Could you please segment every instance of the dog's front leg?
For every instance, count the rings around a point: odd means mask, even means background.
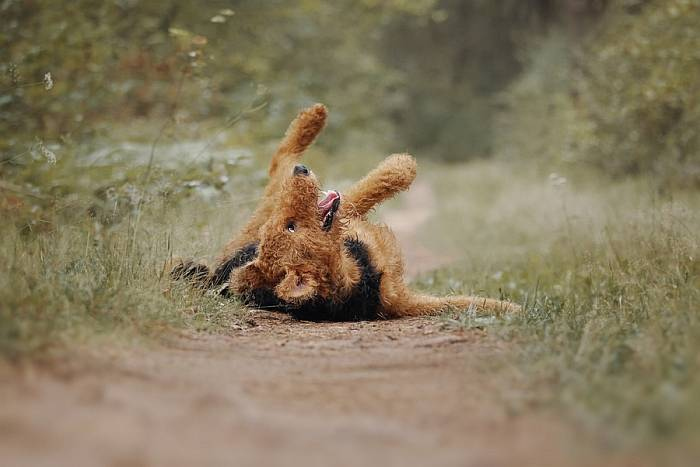
[[[399,192],[407,190],[415,178],[417,166],[415,159],[407,154],[395,154],[388,157],[366,176],[350,188],[344,196],[344,208],[347,215],[364,218],[369,211],[382,202],[393,197]]]

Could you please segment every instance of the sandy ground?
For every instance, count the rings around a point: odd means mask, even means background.
[[[87,349],[81,356],[47,366],[0,367],[0,466],[193,466],[251,466],[284,465],[323,466],[395,465],[408,466],[496,466],[642,465],[639,459],[608,454],[597,441],[546,410],[523,409],[513,414],[503,396],[523,390],[513,372],[494,370],[491,364],[510,349],[478,330],[465,331],[445,330],[435,318],[362,323],[298,323],[281,314],[252,311],[245,325],[220,336],[193,334],[176,336],[163,345],[122,349]],[[437,266],[442,259],[431,256],[415,242],[414,229],[429,218],[430,189],[426,193],[414,192],[409,211],[394,211],[385,217],[408,248],[410,273]]]

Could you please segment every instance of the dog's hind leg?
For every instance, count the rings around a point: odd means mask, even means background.
[[[363,218],[373,208],[382,202],[395,196],[398,192],[407,190],[415,178],[417,166],[415,159],[407,154],[395,154],[390,156],[383,161],[365,177],[355,184],[345,193],[343,203],[346,215]]]
[[[327,108],[322,104],[316,104],[299,113],[289,126],[285,135],[271,161],[269,168],[269,174],[271,181],[281,174],[287,174],[305,151],[314,141],[325,125],[327,117]]]
[[[305,151],[314,141],[325,125],[327,114],[327,108],[321,104],[317,104],[300,112],[289,126],[282,141],[272,158],[268,169],[269,179],[262,198],[250,223],[261,225],[268,217],[273,207],[275,195],[279,190],[282,183],[287,176],[291,175],[294,165],[298,162]]]

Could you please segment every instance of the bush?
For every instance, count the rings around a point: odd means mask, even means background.
[[[576,36],[553,32],[546,39],[533,43],[528,52],[524,73],[501,96],[506,110],[499,116],[496,142],[499,153],[538,160],[546,165],[553,163],[577,163],[594,166],[613,177],[638,174],[653,175],[660,189],[678,186],[700,187],[700,55],[700,35],[696,32],[700,19],[700,4],[683,0],[667,0],[651,2],[618,2],[611,5],[601,21],[578,46]]]
[[[580,65],[581,76],[576,88],[580,96],[580,108],[593,125],[591,145],[582,157],[614,175],[645,172],[658,176],[665,185],[676,184],[700,186],[700,54],[700,35],[697,28],[700,23],[700,4],[685,0],[653,1],[636,9],[621,4],[612,9],[591,42],[587,45],[585,59]]]

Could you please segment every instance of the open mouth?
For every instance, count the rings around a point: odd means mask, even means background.
[[[325,231],[329,231],[332,225],[336,213],[339,207],[341,198],[340,193],[334,190],[324,192],[324,197],[318,204],[320,214],[323,220],[322,229]]]

